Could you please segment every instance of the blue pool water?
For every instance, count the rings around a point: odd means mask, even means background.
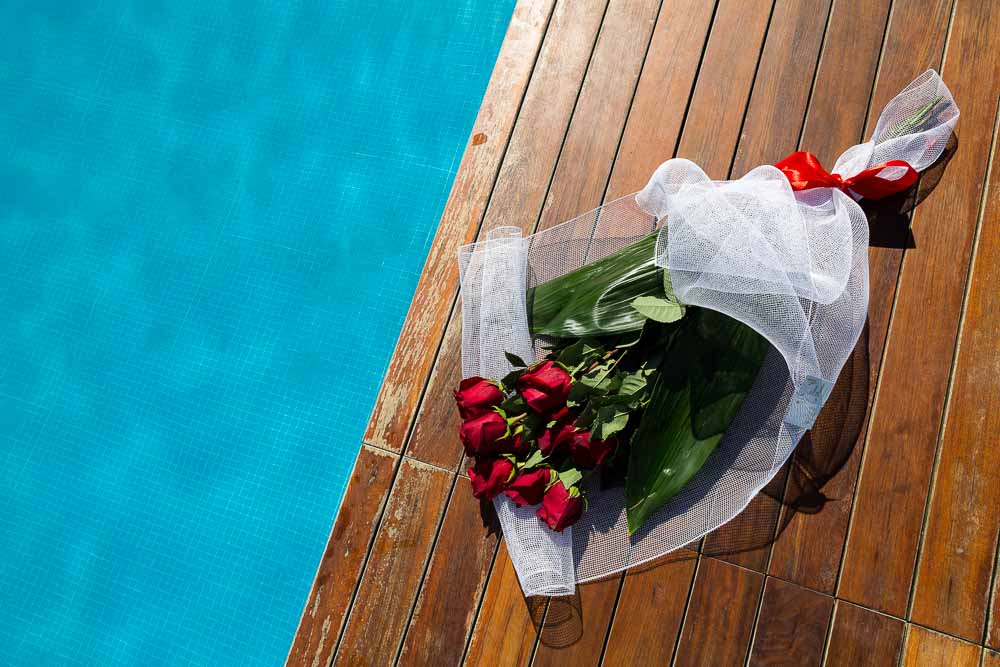
[[[0,665],[278,664],[284,660],[378,388],[510,17],[514,0],[387,1],[277,0],[218,2],[200,0],[15,0],[0,7],[0,208]]]

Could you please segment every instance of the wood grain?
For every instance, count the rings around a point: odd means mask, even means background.
[[[911,617],[914,622],[978,643],[984,635],[1000,524],[1000,455],[1000,412],[996,409],[1000,401],[1000,292],[995,288],[1000,282],[1000,170],[996,169],[999,147],[994,146],[993,169],[987,191],[989,195],[980,220],[979,242],[973,268],[939,463],[923,541]]]
[[[548,605],[532,663],[533,667],[544,667],[570,664],[582,666],[598,664],[605,638],[608,624],[613,615],[619,581],[619,576],[612,579],[578,585],[576,595],[569,598],[553,598]]]
[[[483,215],[544,35],[554,0],[518,0],[474,126],[470,140],[458,169],[444,212],[417,287],[364,437],[365,442],[397,452],[401,451],[422,390],[455,297],[458,277],[455,248],[474,239]]]
[[[360,450],[339,511],[336,518],[287,659],[288,666],[326,666],[330,662],[374,533],[388,495],[396,465],[399,460],[399,456],[368,446],[362,446]]]
[[[640,664],[665,665],[670,663],[677,641],[697,558],[697,552],[682,550],[666,557],[665,561],[652,566],[644,566],[630,572],[625,576],[603,663],[607,667],[627,667]]]
[[[752,168],[777,161],[796,150],[827,22],[830,5],[829,1],[798,0],[776,4],[769,26],[750,100],[731,171],[732,177],[741,177]],[[787,474],[784,467],[739,515],[706,537],[704,551],[730,562],[762,572],[766,569],[781,507],[781,500]]]
[[[692,92],[715,7],[715,0],[664,0],[661,6],[608,186],[606,200],[612,200],[641,189],[659,165],[674,154],[684,120],[687,101]]]
[[[460,663],[499,541],[499,527],[494,524],[485,526],[479,502],[473,498],[468,478],[459,477],[447,509],[404,641],[399,665],[454,665]]]
[[[352,608],[335,659],[335,664],[389,664],[395,660],[418,588],[452,483],[452,474],[405,457],[400,466]]]
[[[825,663],[826,667],[894,667],[898,664],[902,654],[904,626],[902,621],[839,600],[835,609],[831,634]]]
[[[614,183],[623,191],[611,193],[608,189],[608,174],[615,156],[619,144],[635,141],[620,134],[631,99],[620,94],[588,95],[588,85],[599,79],[588,74],[577,113],[574,118],[539,228],[544,229],[601,203],[605,195],[620,196],[641,188],[650,175],[646,173],[633,182],[627,181],[623,172]],[[540,660],[571,660],[593,648],[599,648],[610,627],[621,581],[620,575],[593,584],[584,602],[580,641],[565,647],[541,644],[538,654]],[[616,57],[602,62],[602,79],[612,83],[624,73],[639,78],[639,60],[634,68],[622,66],[629,61]],[[625,130],[643,135],[652,131],[642,123],[657,123],[653,115],[631,118]],[[686,134],[717,135],[718,127],[695,121],[685,129]],[[734,40],[747,33],[725,33],[736,24],[724,20],[722,27],[715,25],[711,34],[721,34],[720,39]],[[700,51],[704,34],[689,32],[683,43],[688,51]],[[755,62],[757,57],[756,46],[735,50],[742,59]],[[660,146],[670,151],[677,138],[664,137],[658,143],[645,147],[652,152]],[[662,81],[666,76],[659,68],[669,63],[650,63],[653,81]],[[642,87],[641,83],[634,89],[659,100],[660,90],[655,87]],[[694,72],[679,71],[680,86],[687,86]],[[718,49],[705,58],[731,57],[734,52]],[[673,35],[675,28],[658,20],[656,27]],[[668,16],[677,17],[677,5],[672,3],[666,8]],[[745,95],[740,100],[730,96],[730,103],[744,105],[748,102]],[[695,61],[692,54],[680,59],[690,67]],[[684,598],[678,598],[675,602],[679,613]],[[704,16],[700,25],[707,29],[708,16]],[[726,7],[719,11],[738,11],[737,7]],[[637,100],[641,109],[650,102]],[[738,128],[733,127],[732,137],[738,135]],[[627,617],[622,622],[630,624],[634,621]],[[734,123],[738,116],[730,115]],[[595,66],[599,62],[595,53]]]
[[[729,665],[742,665],[746,658],[764,577],[760,574],[713,558],[704,557],[700,561],[674,664],[681,666],[708,665],[723,667]]]
[[[540,213],[588,65],[608,0],[587,0],[576,4],[560,3],[554,11],[504,159],[479,234],[482,239],[488,231],[504,225],[521,226],[527,234],[534,226]],[[454,468],[461,459],[461,447],[457,436],[459,421],[450,393],[461,381],[461,304],[459,300],[452,312],[406,450],[408,455],[440,467]],[[452,247],[450,259],[455,264],[457,245]]]
[[[982,667],[1000,667],[1000,653],[995,652],[988,650],[984,650]]]
[[[933,193],[920,206],[915,215],[915,249],[906,253],[900,280],[862,474],[859,486],[840,588],[841,597],[900,616],[906,612],[921,525],[947,389],[975,227],[978,216],[997,100],[979,94],[983,87],[993,90],[1000,84],[1000,66],[981,55],[1000,47],[1000,6],[959,4],[956,8],[953,31],[963,38],[950,40],[944,75],[962,111],[961,145]],[[933,324],[928,326],[928,314],[933,313]]]
[[[713,132],[684,132],[676,156],[689,159],[700,165],[709,177],[722,180],[728,176],[739,137],[747,98],[751,90],[762,44],[766,33],[772,6],[771,0],[720,0],[688,111],[688,118],[705,128],[713,128]],[[729,146],[734,147],[733,153],[724,149]]]
[[[818,511],[794,511],[783,507],[782,529],[772,549],[769,573],[827,593],[834,593],[863,448],[867,411],[874,389],[886,329],[869,327],[856,347],[816,424],[794,454],[788,497],[809,492],[808,486],[816,487]],[[898,34],[912,35],[911,22],[918,22],[925,28],[924,41],[941,40],[947,24],[924,25],[925,17],[899,10],[885,34],[889,0],[848,0],[834,5],[812,97],[804,124],[801,147],[814,153],[825,164],[830,166],[847,147],[862,141],[883,40],[893,44]],[[877,284],[873,275],[871,310],[874,322],[889,322],[878,313],[889,310],[896,277],[888,284]],[[892,48],[886,55],[890,59],[900,52]],[[884,66],[893,70],[897,63],[887,60]],[[889,299],[874,297],[889,294]],[[849,60],[852,67],[842,66]]]
[[[464,664],[486,667],[518,667],[529,664],[536,637],[535,620],[540,619],[541,607],[539,600],[527,601],[523,596],[505,545],[501,543],[471,638]]]
[[[659,8],[659,0],[626,1],[614,0],[609,6],[555,171],[538,227],[544,229],[597,206],[601,203]],[[616,580],[593,583],[581,597],[582,611],[577,641],[553,640],[540,645],[539,660],[543,663],[550,660],[562,660],[561,654],[587,654],[591,649],[589,642],[597,641],[598,652],[609,625],[618,585]],[[514,579],[506,582],[515,588],[506,596],[512,600],[521,594],[519,583]]]
[[[978,646],[911,624],[908,629],[902,667],[979,667],[982,648]]]
[[[834,601],[832,597],[771,577],[766,582],[752,647],[748,664],[755,667],[773,666],[794,664],[800,667],[820,665]]]
[[[776,3],[759,64],[759,68],[732,169],[732,177],[741,177],[748,171],[762,164],[771,164],[785,157],[797,148],[830,11],[831,0],[792,0]]]

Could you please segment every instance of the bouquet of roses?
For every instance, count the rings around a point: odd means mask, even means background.
[[[529,291],[531,333],[549,338],[546,357],[530,366],[510,352],[506,355],[514,370],[498,381],[474,376],[464,380],[454,395],[463,421],[459,432],[467,454],[476,460],[469,472],[475,497],[490,500],[501,492],[520,506],[541,504],[536,515],[557,532],[578,521],[586,505],[582,482],[599,473],[601,485],[619,484],[627,488],[629,532],[634,533],[651,513],[668,501],[698,470],[720,440],[755,378],[768,346],[762,337],[744,324],[712,310],[682,307],[673,295],[667,273],[651,261],[655,233],[621,251]]]
[[[693,541],[735,516],[779,470],[824,404],[865,323],[868,299],[868,227],[859,198],[877,199],[906,191],[943,151],[959,115],[950,93],[936,73],[929,70],[906,88],[883,111],[871,141],[846,150],[829,174],[813,155],[798,151],[775,165],[760,166],[736,181],[713,181],[693,162],[673,158],[659,167],[643,190],[525,239],[517,228],[502,228],[460,251],[463,329],[463,382],[454,394],[463,420],[459,435],[474,464],[469,472],[474,495],[495,505],[524,593],[565,594],[575,581],[594,579],[651,559]]]

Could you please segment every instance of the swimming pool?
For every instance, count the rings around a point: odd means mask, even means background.
[[[284,660],[356,453],[364,426],[437,223],[512,10],[513,0],[351,2],[310,0],[128,2],[51,0],[0,5],[8,36],[0,45],[0,231],[0,494],[0,664],[276,664]]]

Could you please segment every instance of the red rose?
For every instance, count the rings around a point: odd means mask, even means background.
[[[551,477],[551,468],[537,468],[523,471],[510,482],[504,492],[510,498],[519,506],[539,504],[542,500]]]
[[[592,469],[600,466],[614,450],[617,443],[613,437],[606,440],[597,440],[591,439],[589,431],[575,431],[572,436],[569,446],[570,455],[577,468]]]
[[[479,457],[491,454],[496,451],[496,442],[508,434],[508,426],[506,420],[496,412],[488,412],[484,414],[464,422],[460,428],[460,438],[468,455]]]
[[[517,386],[529,407],[535,411],[543,414],[563,407],[567,399],[572,381],[571,376],[564,370],[551,361],[546,361],[536,367],[522,374],[518,380]]]
[[[572,441],[574,428],[570,424],[556,423],[552,427],[545,430],[538,438],[538,445],[543,455],[550,456],[558,450],[562,449],[569,445]]]
[[[583,511],[583,500],[575,486],[572,491],[566,489],[561,481],[557,481],[546,491],[540,508],[536,511],[536,515],[554,531],[560,532],[580,519]]]
[[[461,381],[458,390],[453,392],[459,412],[463,420],[474,418],[491,411],[493,407],[500,405],[504,399],[504,395],[500,388],[494,383],[481,377],[471,377]]]
[[[499,458],[495,459],[483,459],[467,470],[470,479],[474,498],[490,500],[501,492],[510,480],[514,472],[514,466],[507,458]]]
[[[522,457],[530,451],[531,447],[529,442],[523,439],[519,433],[496,441],[495,452],[503,454],[512,454],[517,457]]]

